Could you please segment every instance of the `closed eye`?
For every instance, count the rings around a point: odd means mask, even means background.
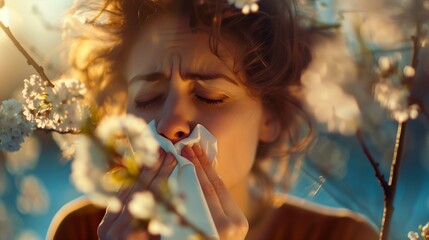
[[[216,106],[222,105],[224,103],[224,99],[212,99],[196,95],[195,94],[195,98],[199,101],[205,104]]]
[[[146,109],[154,106],[162,101],[163,97],[161,94],[160,96],[158,96],[148,100],[140,100],[136,99],[135,102],[135,108],[138,109]]]

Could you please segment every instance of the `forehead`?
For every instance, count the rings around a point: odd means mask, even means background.
[[[210,47],[210,37],[208,28],[202,27],[195,29],[189,28],[189,18],[172,15],[162,15],[154,18],[147,22],[141,29],[133,46],[129,55],[129,64],[133,65],[133,61],[137,64],[147,63],[146,67],[150,67],[150,65],[165,65],[175,57],[179,57],[183,63],[189,63],[194,65],[203,62],[210,62],[213,66],[227,67],[232,70],[239,56],[238,45],[230,38],[223,37],[215,39],[218,43],[216,53],[213,53]]]

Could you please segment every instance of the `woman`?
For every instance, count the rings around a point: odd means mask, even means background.
[[[218,139],[218,166],[213,168],[198,145],[184,147],[182,155],[193,163],[217,230],[221,239],[377,239],[376,233],[364,220],[350,213],[302,206],[289,198],[281,198],[273,194],[274,183],[270,175],[262,171],[262,163],[273,157],[288,161],[286,154],[303,149],[306,138],[300,136],[300,126],[302,115],[297,93],[299,89],[301,73],[310,60],[305,33],[298,28],[291,2],[284,0],[263,0],[258,3],[259,11],[247,15],[224,0],[195,1],[191,0],[160,1],[144,0],[105,0],[101,9],[90,1],[78,3],[72,13],[84,14],[89,11],[99,12],[96,17],[85,23],[92,31],[82,32],[81,25],[74,38],[71,53],[74,72],[79,79],[84,79],[107,113],[125,109],[149,122],[155,120],[158,133],[174,143],[186,138],[197,124],[203,125]],[[99,239],[143,239],[153,237],[144,229],[134,227],[127,209],[118,213],[105,212],[81,200],[68,206],[53,224],[49,237],[57,239],[97,239],[97,227]],[[143,169],[141,175],[151,184],[147,186],[138,186],[121,194],[121,200],[126,204],[131,191],[156,188],[158,182],[168,177],[177,163],[171,154],[161,154],[160,161],[151,169]]]

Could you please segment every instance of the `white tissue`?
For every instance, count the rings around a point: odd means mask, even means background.
[[[177,161],[177,165],[170,176],[168,181],[176,181],[177,189],[185,198],[186,218],[189,221],[215,240],[220,238],[219,237],[209,209],[196,174],[194,165],[180,154],[183,147],[187,145],[193,146],[193,144],[198,143],[206,154],[208,159],[213,165],[217,164],[216,156],[217,152],[217,140],[206,128],[199,124],[195,127],[189,136],[173,145],[171,141],[157,133],[155,121],[153,120],[148,124],[153,133],[155,138],[159,143],[161,148],[166,152],[171,152],[175,157]],[[173,239],[177,240],[188,239],[188,237],[195,235],[194,231],[188,227],[175,224],[173,227],[173,235],[168,237],[162,235],[162,239]]]

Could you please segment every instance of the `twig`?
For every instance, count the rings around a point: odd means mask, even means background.
[[[322,24],[324,25],[316,26],[312,27],[312,30],[319,31],[334,29],[337,29],[341,27],[341,24]]]
[[[422,24],[419,22],[417,22],[416,25],[416,36],[414,36],[412,37],[413,45],[413,51],[412,62],[412,66],[415,70],[417,68],[418,64],[418,60],[420,47],[419,44],[422,28]]]
[[[394,154],[391,167],[389,183],[389,194],[385,194],[385,199],[383,217],[382,221],[380,239],[383,240],[388,240],[389,238],[390,227],[394,209],[394,206],[393,206],[397,185],[399,175],[400,165],[402,161],[402,157],[404,142],[405,135],[407,123],[406,122],[402,122],[398,124],[398,126]]]
[[[73,130],[63,131],[55,129],[50,129],[40,128],[35,129],[38,130],[42,131],[46,133],[50,133],[55,132],[62,134],[81,134],[82,132],[80,130],[74,131]]]
[[[356,136],[364,152],[375,172],[375,174],[381,185],[384,193],[386,195],[389,190],[389,185],[381,171],[380,172],[379,164],[374,158],[370,152],[363,138],[362,133],[359,129],[356,134]]]
[[[389,236],[392,217],[393,216],[394,206],[393,206],[399,175],[400,166],[402,159],[403,148],[405,137],[407,122],[399,122],[398,126],[396,138],[394,154],[391,166],[390,173],[389,186],[389,190],[388,194],[385,194],[384,209],[382,222],[381,229],[380,240],[388,240]],[[422,23],[417,21],[416,24],[416,35],[412,37],[413,45],[412,67],[416,69],[418,65],[418,59],[420,47],[419,44],[422,28]]]
[[[33,67],[38,73],[42,79],[48,83],[50,87],[54,87],[54,85],[48,78],[44,72],[43,68],[37,64],[37,63],[28,53],[19,42],[15,37],[8,27],[6,27],[0,20],[0,26],[2,29],[7,35],[18,49],[24,56],[27,60],[27,63]]]

